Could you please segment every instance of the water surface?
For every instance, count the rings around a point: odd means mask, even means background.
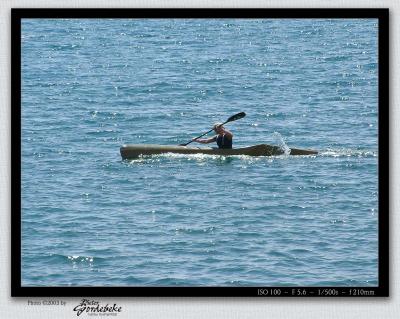
[[[262,19],[258,20],[198,19],[23,19],[22,31],[22,286],[277,286],[294,285],[315,286],[376,286],[378,282],[378,201],[377,166],[378,158],[377,19]],[[319,156],[285,156],[253,158],[244,156],[223,157],[204,155],[164,155],[129,161],[121,161],[119,147],[126,143],[180,144],[210,129],[211,125],[241,111],[248,113],[245,118],[226,125],[234,134],[234,147],[264,143],[319,150]]]

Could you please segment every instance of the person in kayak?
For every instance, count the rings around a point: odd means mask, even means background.
[[[196,138],[192,140],[195,142],[206,144],[216,142],[219,148],[222,149],[232,149],[233,134],[229,131],[220,123],[215,123],[213,127],[213,129],[217,135],[211,138],[207,139],[202,139]]]

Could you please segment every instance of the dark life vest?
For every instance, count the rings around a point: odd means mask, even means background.
[[[219,148],[224,149],[232,149],[232,139],[227,137],[224,133],[223,135],[217,135],[216,142],[217,143]]]

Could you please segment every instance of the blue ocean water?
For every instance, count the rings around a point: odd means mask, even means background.
[[[378,88],[377,59],[378,27],[375,19],[131,19],[23,19],[22,31],[22,286],[29,286],[323,286],[376,286],[378,282]],[[163,155],[128,161],[121,161],[119,147],[126,143],[180,144],[210,129],[211,125],[241,111],[247,112],[247,117],[226,125],[234,134],[234,147],[264,143],[319,150],[318,156],[284,156],[251,158],[246,156]]]

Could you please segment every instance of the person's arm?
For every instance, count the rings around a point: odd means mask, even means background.
[[[206,144],[211,143],[216,141],[216,136],[213,137],[208,139],[193,139],[194,142],[197,142],[202,144]]]

